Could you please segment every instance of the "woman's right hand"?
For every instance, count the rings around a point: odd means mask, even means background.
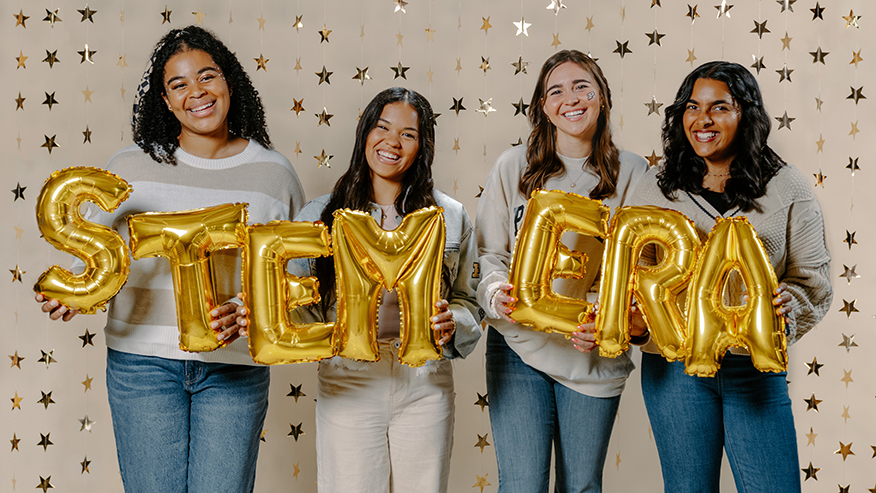
[[[41,308],[44,313],[48,313],[50,319],[55,320],[61,319],[65,322],[72,320],[78,313],[78,309],[72,309],[60,303],[58,300],[45,298],[42,294],[35,294],[35,300],[39,303],[43,303]]]
[[[510,296],[510,290],[513,289],[513,285],[506,283],[500,283],[496,292],[491,299],[491,307],[495,313],[499,315],[499,317],[509,322],[516,323],[515,321],[508,316],[513,310],[513,306],[508,305],[517,301],[516,299]]]

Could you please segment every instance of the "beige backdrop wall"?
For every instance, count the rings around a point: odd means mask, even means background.
[[[0,345],[13,364],[0,368],[0,438],[0,491],[31,491],[50,482],[58,492],[121,491],[104,382],[103,316],[80,316],[69,324],[49,323],[32,300],[31,285],[50,264],[70,262],[41,239],[34,220],[35,198],[50,172],[70,166],[103,166],[116,150],[131,143],[130,118],[132,99],[152,46],[167,29],[197,22],[214,31],[236,52],[262,95],[275,147],[293,162],[311,199],[326,192],[347,166],[358,112],[377,91],[399,84],[426,94],[438,114],[435,184],[461,201],[474,217],[478,192],[498,154],[528,134],[528,123],[515,104],[528,101],[541,63],[557,49],[576,48],[597,57],[612,86],[614,134],[619,147],[656,159],[661,155],[659,129],[663,113],[685,73],[702,62],[723,58],[754,67],[773,121],[772,147],[808,175],[825,211],[828,240],[833,256],[834,304],[824,322],[790,350],[789,379],[797,427],[804,491],[862,491],[875,486],[874,359],[867,357],[875,342],[873,297],[876,263],[865,254],[873,246],[874,117],[872,95],[875,8],[867,0],[739,0],[727,11],[718,0],[690,5],[676,0],[417,0],[153,1],[105,0],[0,1],[0,146],[3,156],[0,257],[7,277],[2,281]],[[314,427],[315,365],[274,367],[269,409],[259,463],[256,491],[315,491]],[[474,446],[490,432],[488,412],[474,403],[485,393],[483,342],[472,356],[455,364],[457,408],[450,491],[497,491],[494,448]],[[624,394],[605,469],[606,491],[662,491],[661,474],[635,371]],[[735,491],[726,464],[722,490]],[[330,167],[317,167],[322,151],[331,156]],[[322,85],[315,74],[324,68],[333,75]],[[317,125],[323,109],[333,116],[327,125]],[[456,98],[465,109],[456,113],[451,108]],[[289,432],[300,424],[302,434],[296,439]],[[354,78],[366,66],[368,79]],[[216,457],[217,475],[222,471],[222,457]],[[61,19],[43,21],[53,11]],[[85,334],[96,334],[89,346]]]

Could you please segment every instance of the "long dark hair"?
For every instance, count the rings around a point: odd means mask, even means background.
[[[683,118],[696,81],[700,79],[709,79],[725,83],[742,113],[733,142],[735,156],[730,165],[730,176],[726,181],[724,191],[732,207],[738,207],[743,211],[762,210],[757,200],[766,193],[767,183],[785,163],[778,154],[766,144],[771,128],[771,120],[764,106],[761,93],[756,80],[746,68],[739,64],[723,61],[713,61],[697,67],[683,80],[673,104],[666,108],[662,131],[665,164],[658,175],[658,185],[667,199],[674,200],[677,189],[698,194],[703,191],[702,182],[708,169],[704,159],[698,156],[689,143],[684,126]]]
[[[179,145],[178,138],[182,127],[163,99],[165,66],[171,57],[181,52],[200,49],[210,55],[222,72],[230,91],[230,105],[227,116],[228,129],[231,134],[256,141],[266,148],[272,148],[265,120],[264,110],[257,91],[235,55],[210,31],[194,26],[188,26],[181,29],[170,30],[156,45],[152,57],[152,70],[149,76],[149,89],[140,100],[135,121],[132,125],[134,141],[157,162],[176,164],[174,153]]]
[[[403,216],[416,210],[434,205],[432,171],[435,146],[434,114],[426,98],[414,91],[399,86],[380,91],[369,103],[363,112],[356,129],[356,137],[348,170],[339,179],[333,188],[330,200],[322,211],[320,219],[331,230],[334,218],[333,213],[337,210],[345,208],[370,212],[374,198],[371,170],[366,159],[366,143],[369,133],[376,127],[385,105],[400,102],[410,105],[417,112],[418,122],[419,146],[416,158],[402,178],[401,190],[394,203],[396,210]],[[324,315],[334,303],[335,271],[333,257],[321,257],[316,260],[317,276],[320,281],[321,308]]]
[[[619,171],[619,152],[612,141],[610,123],[611,93],[607,80],[600,68],[592,58],[576,50],[563,50],[554,54],[544,62],[531,99],[529,118],[532,128],[529,138],[526,157],[528,164],[519,184],[519,192],[528,199],[533,190],[543,188],[549,178],[564,173],[564,166],[556,151],[556,128],[547,117],[543,110],[548,78],[556,67],[567,62],[575,63],[592,75],[602,100],[602,104],[597,122],[597,129],[593,138],[591,155],[586,165],[598,175],[600,181],[590,192],[589,197],[595,199],[603,199],[613,196],[616,192],[617,179]]]

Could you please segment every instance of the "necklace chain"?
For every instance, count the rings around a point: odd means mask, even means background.
[[[731,174],[729,173],[715,174],[708,172],[705,174],[708,176],[719,177],[730,176]]]
[[[579,180],[584,177],[585,172],[586,174],[586,169],[582,169],[581,174],[574,181],[570,180],[570,186],[571,188],[575,188]]]

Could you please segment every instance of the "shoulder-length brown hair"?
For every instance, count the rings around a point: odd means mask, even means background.
[[[598,89],[602,102],[592,145],[592,152],[586,165],[599,176],[599,183],[589,192],[589,197],[595,199],[604,199],[612,196],[616,193],[617,179],[619,171],[619,152],[613,143],[610,128],[611,92],[607,81],[601,69],[591,57],[576,50],[562,50],[549,57],[543,65],[531,99],[529,119],[532,127],[526,154],[528,165],[519,183],[519,191],[527,199],[535,189],[543,188],[549,178],[564,173],[564,166],[557,153],[556,146],[556,128],[549,120],[543,110],[548,78],[556,67],[567,62],[575,63],[592,75]]]

